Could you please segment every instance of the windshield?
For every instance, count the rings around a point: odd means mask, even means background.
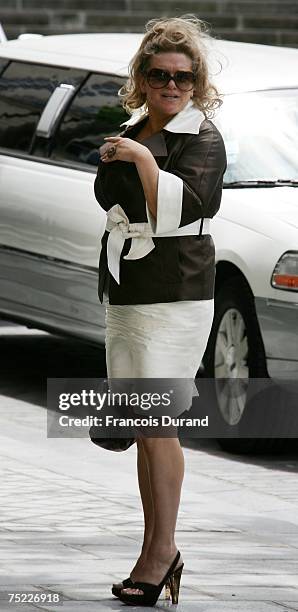
[[[226,95],[222,106],[214,120],[224,139],[227,153],[228,165],[224,178],[224,182],[259,180],[298,179],[298,157],[297,153],[298,135],[298,89],[266,91],[249,93]]]

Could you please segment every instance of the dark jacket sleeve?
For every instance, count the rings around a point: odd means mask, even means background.
[[[111,163],[106,164],[100,161],[94,184],[94,193],[97,200],[101,207],[107,211],[115,204],[120,204],[127,215],[133,219],[137,210],[140,216],[141,207],[140,203],[143,202],[144,214],[143,220],[146,221],[145,198],[141,181],[134,163],[116,160]]]
[[[222,193],[223,176],[227,166],[226,152],[222,136],[215,126],[211,123],[211,129],[205,129],[197,136],[195,136],[193,140],[185,150],[181,160],[181,165],[175,172],[183,181],[183,193],[182,212],[180,226],[190,223],[201,217],[211,218],[218,212],[220,205]]]
[[[108,190],[103,188],[105,181],[105,170],[104,163],[100,161],[98,167],[97,173],[94,184],[94,191],[95,197],[100,206],[106,211],[110,209],[113,204],[108,196]]]
[[[212,218],[218,210],[221,202],[223,178],[227,163],[225,147],[221,134],[212,122],[206,121],[199,134],[189,137],[170,172],[160,170],[158,184],[157,219],[155,221],[148,210],[148,216],[153,229],[158,233],[171,231],[195,221],[203,217]]]

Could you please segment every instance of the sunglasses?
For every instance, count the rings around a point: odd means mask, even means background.
[[[156,68],[151,68],[146,74],[146,78],[149,86],[155,89],[160,89],[166,87],[170,81],[170,80],[174,80],[175,84],[177,88],[183,91],[190,91],[193,87],[196,78],[194,73],[190,71],[178,71],[172,76],[168,71]]]

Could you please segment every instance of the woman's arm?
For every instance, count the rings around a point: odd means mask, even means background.
[[[219,208],[221,199],[223,175],[226,168],[226,155],[224,143],[221,134],[213,124],[206,125],[199,134],[191,138],[185,147],[171,172],[167,172],[160,169],[150,151],[144,147],[136,154],[135,163],[142,183],[146,201],[148,219],[154,232],[160,233],[174,230],[206,216],[212,218]]]
[[[157,214],[157,198],[158,186],[159,168],[153,156],[147,147],[129,138],[115,137],[108,137],[104,139],[111,145],[116,145],[116,153],[112,158],[108,158],[106,150],[101,157],[101,161],[104,163],[113,163],[118,160],[134,163],[138,172],[141,183],[143,188],[144,194],[149,211],[155,221]]]
[[[105,155],[100,159],[105,163],[113,163],[115,159],[134,163],[138,173],[146,201],[147,216],[152,228],[155,233],[163,233],[175,230],[203,217],[212,218],[219,209],[222,192],[223,175],[226,168],[226,155],[224,143],[221,134],[212,122],[206,122],[198,134],[190,137],[170,173],[159,168],[153,156],[147,147],[129,138],[109,137],[105,140],[116,146],[116,153],[111,160]]]
[[[158,186],[159,168],[154,158],[149,149],[143,147],[145,150],[136,156],[135,160],[135,164],[143,187],[144,193],[149,210],[155,220],[157,216],[157,198]]]
[[[169,172],[159,169],[157,197],[157,216],[152,225],[155,232],[160,233],[172,231],[189,224],[204,217],[209,218],[214,216],[220,207],[223,177],[226,167],[226,155],[224,143],[221,134],[211,122],[205,123],[198,135],[191,136],[181,152],[180,157],[176,159],[175,165]]]

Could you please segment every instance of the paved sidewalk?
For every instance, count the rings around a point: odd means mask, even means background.
[[[3,611],[47,610],[69,612],[93,612],[128,609],[110,594],[110,583],[126,577],[139,550],[142,532],[141,505],[137,491],[135,446],[120,455],[99,449],[87,439],[46,439],[46,409],[19,400],[2,396],[0,420],[1,509],[0,530],[1,534],[0,607]],[[203,441],[200,450],[184,449],[186,467],[181,506],[178,521],[177,542],[185,562],[179,605],[173,607],[160,599],[156,608],[200,612],[278,612],[298,609],[298,496],[297,477],[298,457],[290,459],[258,459],[234,457],[216,451],[215,445],[205,451]],[[64,598],[63,606],[37,603],[8,604],[6,592],[60,593]]]

